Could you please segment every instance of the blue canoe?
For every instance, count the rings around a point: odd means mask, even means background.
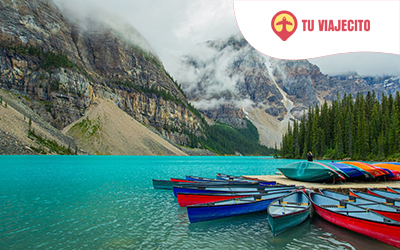
[[[186,175],[185,179],[191,181],[216,181],[216,182],[220,181],[224,181],[225,180],[214,179],[216,178],[212,179],[214,178],[207,178],[203,177],[191,176]]]
[[[187,209],[189,220],[192,223],[203,221],[218,219],[227,217],[240,215],[264,211],[268,208],[269,204],[276,199],[292,192],[293,191],[283,191],[270,194],[253,196],[209,203],[187,206]]]
[[[211,182],[209,181],[220,182],[226,182],[245,183],[257,183],[260,185],[276,185],[276,182],[274,181],[269,182],[261,181],[257,180],[259,179],[247,179],[243,177],[227,178],[218,178],[218,174],[217,173],[217,178],[215,179],[203,177],[191,176],[186,175],[186,180],[195,181],[206,181]]]
[[[303,187],[297,187],[293,185],[291,186],[287,186],[283,185],[281,186],[268,186],[248,187],[244,186],[244,187],[237,186],[223,187],[212,187],[204,186],[200,187],[178,186],[174,186],[173,188],[174,194],[177,198],[177,193],[188,193],[199,194],[204,193],[208,194],[213,193],[225,193],[248,192],[257,192],[264,193],[285,190],[293,190],[298,189]]]
[[[310,216],[311,206],[311,202],[303,191],[296,191],[280,198],[272,202],[269,206],[267,210],[268,214],[268,220],[272,231],[275,236],[296,226],[300,224],[304,221]]]
[[[372,195],[374,195],[385,198],[388,198],[400,201],[400,194],[382,190],[371,188],[367,188],[367,192]]]
[[[369,174],[362,170],[354,166],[352,166],[347,164],[339,163],[332,163],[334,162],[330,163],[329,164],[345,173],[345,174],[349,177],[345,179],[353,180],[358,179],[373,179],[373,177],[371,178]]]
[[[370,194],[355,190],[351,189],[349,189],[349,194],[354,196],[359,197],[376,202],[394,206],[400,207],[400,201],[390,198],[386,198]]]

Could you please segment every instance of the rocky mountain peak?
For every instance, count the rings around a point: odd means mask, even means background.
[[[261,54],[251,47],[241,35],[223,39],[196,45],[192,52],[184,57],[182,69],[185,74],[174,72],[187,94],[189,100],[207,117],[229,123],[234,126],[241,126],[243,119],[248,118],[257,126],[261,140],[265,145],[274,146],[275,142],[280,142],[282,131],[286,131],[288,122],[301,116],[310,106],[321,105],[326,101],[330,103],[338,94],[342,97],[345,93],[354,95],[358,92],[365,94],[369,91],[375,91],[377,95],[394,92],[400,88],[398,84],[399,77],[363,77],[354,72],[337,76],[330,76],[322,73],[319,67],[306,60],[282,60],[269,58]]]
[[[26,97],[30,108],[55,127],[61,129],[83,116],[95,97],[110,100],[141,123],[157,128],[165,137],[179,144],[186,145],[190,134],[201,135],[203,130],[201,118],[187,102],[186,96],[169,74],[143,37],[131,26],[107,14],[102,15],[100,10],[93,10],[98,15],[85,15],[88,13],[73,13],[59,1],[61,8],[51,1],[25,1],[21,0],[0,2],[0,45],[0,69],[2,73],[0,80],[0,87]]]

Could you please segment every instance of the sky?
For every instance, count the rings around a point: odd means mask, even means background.
[[[164,64],[167,70],[174,68],[181,55],[188,53],[193,46],[206,41],[229,37],[240,33],[233,11],[233,0],[112,0],[55,0],[56,3],[61,2],[70,4],[71,8],[79,10],[87,10],[86,13],[91,13],[92,7],[116,14],[137,29],[152,47]],[[400,75],[400,55],[377,53],[364,53],[348,53],[310,59],[312,63],[318,65],[323,73],[331,75],[350,72],[357,72],[362,76],[381,75]]]

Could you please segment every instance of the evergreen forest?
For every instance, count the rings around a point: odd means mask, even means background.
[[[309,108],[308,113],[304,113],[300,121],[296,120],[291,124],[289,123],[287,132],[283,135],[281,149],[281,157],[288,158],[305,158],[308,151],[312,151],[313,155],[319,159],[344,159],[361,160],[384,161],[396,161],[400,160],[400,95],[398,91],[394,98],[391,93],[388,97],[383,94],[379,100],[374,92],[368,92],[368,95],[357,94],[354,99],[354,96],[345,94],[341,100],[338,94],[330,106],[326,101],[322,106],[317,105]]]

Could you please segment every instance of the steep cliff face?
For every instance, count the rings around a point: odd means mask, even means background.
[[[125,24],[116,27],[100,20],[87,18],[81,19],[65,18],[63,14],[52,1],[41,0],[31,1],[20,0],[10,1],[0,1],[0,69],[2,73],[0,79],[0,87],[28,97],[30,107],[48,122],[60,129],[82,117],[95,96],[111,100],[133,117],[144,124],[156,127],[167,137],[173,138],[175,142],[184,145],[188,143],[186,134],[202,135],[202,123],[200,117],[193,114],[185,96],[179,87],[167,73],[159,60],[147,48],[143,49],[135,40],[145,41],[135,29]]]
[[[246,42],[244,38],[232,37],[226,41],[211,41],[197,46],[194,50],[197,54],[192,54],[185,57],[183,66],[182,66],[184,74],[176,72],[190,101],[209,118],[219,120],[230,124],[237,127],[247,126],[244,120],[247,110],[257,107],[274,116],[282,120],[287,111],[285,107],[282,103],[283,96],[274,82],[269,75],[265,59]]]

